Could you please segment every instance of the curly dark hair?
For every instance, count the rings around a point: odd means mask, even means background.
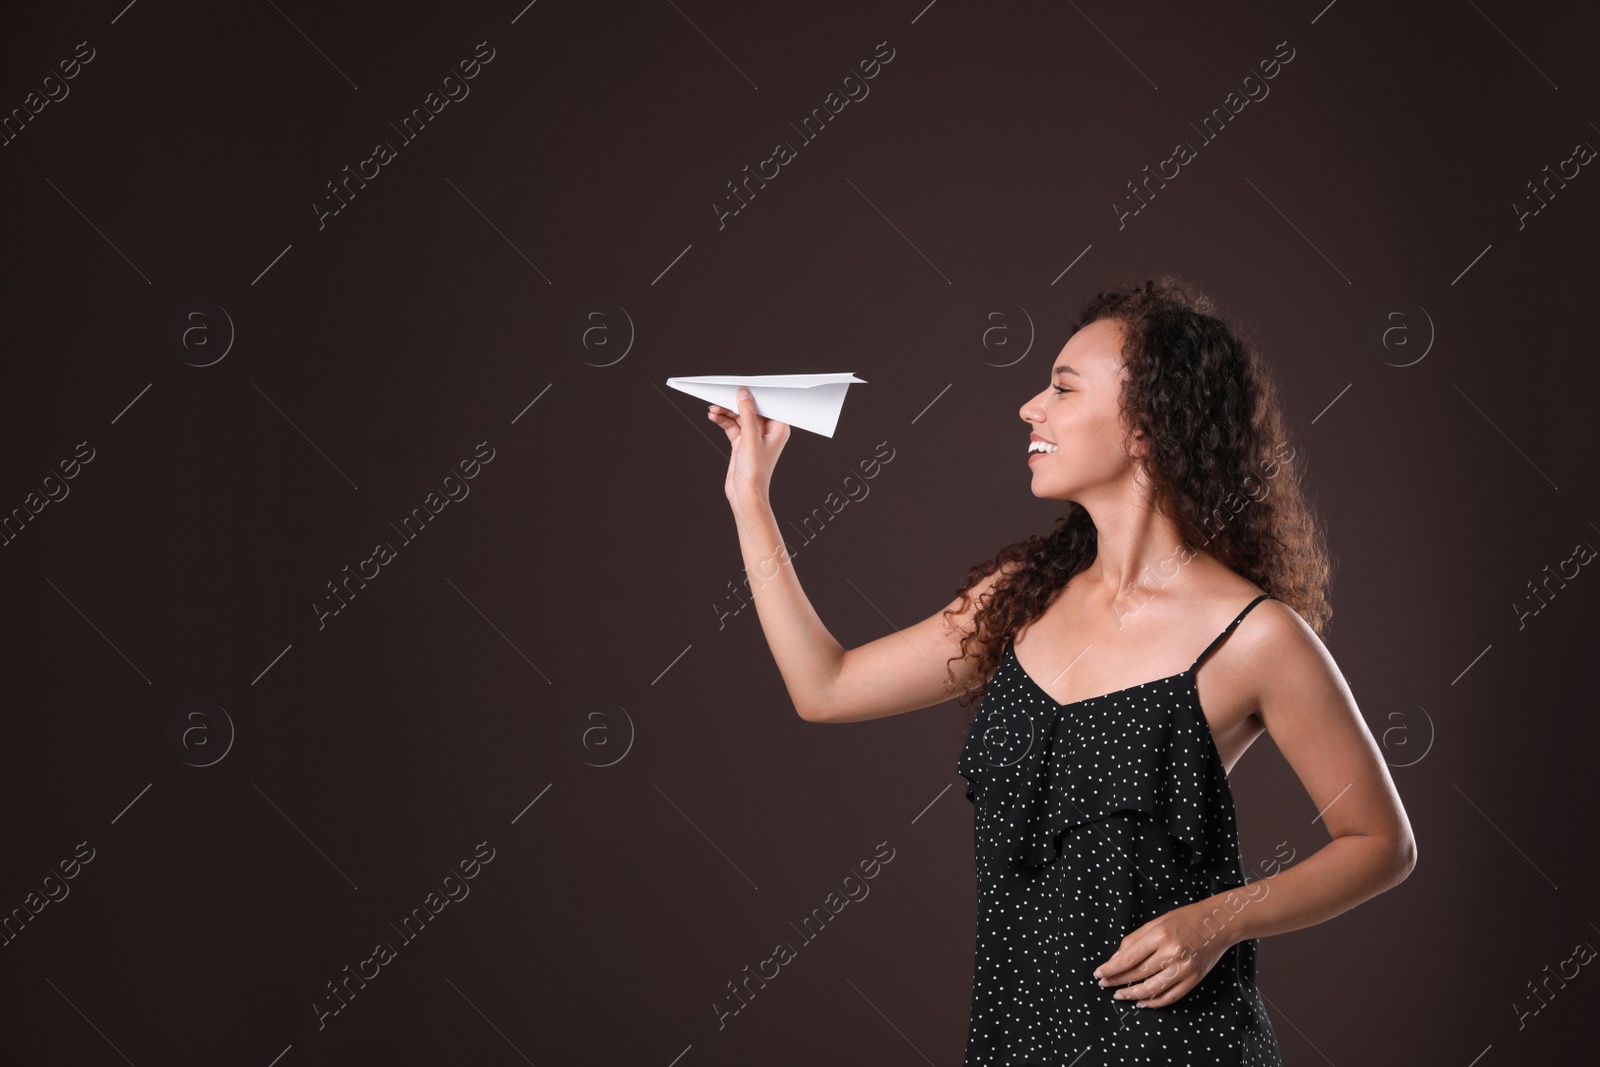
[[[1151,506],[1189,533],[1188,551],[1202,550],[1294,609],[1320,637],[1332,613],[1327,594],[1333,566],[1324,530],[1304,495],[1275,387],[1253,346],[1219,317],[1212,299],[1175,275],[1162,275],[1130,287],[1101,290],[1081,308],[1071,334],[1100,319],[1114,319],[1124,330],[1122,407],[1130,433],[1142,432],[1149,446],[1139,461],[1151,486]],[[963,692],[961,706],[981,700],[1011,634],[1043,612],[1063,586],[1097,557],[1097,530],[1088,511],[1071,501],[1048,534],[1034,534],[970,569],[959,607],[944,612],[964,614],[978,581],[1005,569],[980,602],[959,654],[947,661],[947,686],[956,689],[948,663],[967,658],[969,642],[979,642],[976,677],[982,681]]]

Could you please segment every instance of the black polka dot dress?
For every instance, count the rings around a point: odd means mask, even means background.
[[[1098,983],[1092,972],[1117,950],[1124,935],[1174,908],[1246,885],[1227,774],[1200,706],[1194,675],[1202,662],[1268,593],[1246,606],[1186,672],[1064,705],[1054,702],[1020,666],[1010,643],[979,707],[958,764],[975,811],[978,912],[972,1007],[964,1067],[1086,1067],[1148,1065],[1280,1067],[1276,1036],[1255,983],[1258,938],[1233,943],[1200,983],[1169,1005],[1139,1008]],[[1233,914],[1225,907],[1213,912],[1205,934],[1220,937]],[[1254,889],[1236,894],[1235,906],[1247,906]]]

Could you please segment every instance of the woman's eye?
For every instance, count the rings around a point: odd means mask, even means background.
[[[1067,388],[1056,385],[1052,385],[1052,388],[1055,389],[1058,395],[1074,391]]]

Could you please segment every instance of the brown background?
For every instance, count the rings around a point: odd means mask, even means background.
[[[1327,924],[1263,941],[1260,981],[1289,1064],[1568,1063],[1591,1047],[1600,980],[1586,968],[1518,1030],[1530,983],[1600,936],[1593,855],[1594,657],[1600,582],[1587,567],[1519,630],[1528,584],[1600,537],[1593,441],[1595,270],[1600,181],[1587,167],[1519,230],[1525,183],[1600,137],[1592,47],[1600,18],[1577,5],[1455,4],[739,4],[713,0],[628,4],[173,4],[115,1],[13,10],[0,37],[7,114],[86,40],[95,56],[0,152],[5,224],[4,511],[22,507],[83,441],[95,456],[0,552],[8,608],[0,909],[20,909],[82,842],[95,857],[0,950],[0,1058],[31,1063],[960,1064],[969,1008],[975,904],[971,812],[953,768],[967,710],[953,704],[845,728],[804,723],[793,713],[752,607],[731,615],[743,565],[722,490],[727,444],[670,375],[847,371],[859,373],[834,438],[795,430],[772,490],[807,595],[847,648],[942,608],[972,563],[1053,520],[1057,506],[1030,496],[1017,406],[1040,388],[1075,308],[1099,286],[1170,269],[1210,290],[1272,362],[1339,564],[1329,642],[1390,762],[1421,847],[1406,884]],[[1246,868],[1327,839],[1293,773],[1264,738],[1234,771]],[[1111,205],[1283,41],[1294,60],[1123,229]],[[310,205],[485,40],[495,58],[324,228]],[[721,230],[711,204],[885,40],[895,58]],[[483,841],[495,858],[322,1030],[312,1005]],[[870,888],[803,948],[791,929],[883,841],[895,851]],[[392,532],[483,441],[495,455],[412,544]],[[799,956],[720,1031],[712,1004],[786,938]],[[313,604],[386,538],[398,556],[320,629]],[[207,709],[183,745],[169,731],[194,700]],[[886,442],[894,457],[869,481],[850,478]]]

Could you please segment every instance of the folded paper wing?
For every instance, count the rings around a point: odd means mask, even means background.
[[[738,411],[737,390],[741,384],[750,390],[759,415],[829,437],[833,436],[849,384],[867,382],[851,373],[838,373],[771,375],[709,375],[669,378],[666,383],[673,388],[733,411]]]

